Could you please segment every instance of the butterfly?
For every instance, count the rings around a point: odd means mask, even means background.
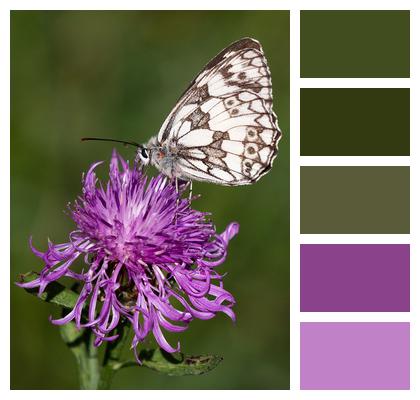
[[[172,179],[187,181],[201,181],[230,186],[253,184],[270,170],[278,151],[278,143],[282,135],[273,108],[271,74],[260,43],[253,38],[243,38],[233,43],[223,50],[207,64],[180,97],[175,106],[164,122],[158,134],[142,145],[132,142],[124,142],[137,146],[137,159],[144,165],[152,164],[162,173]],[[84,138],[84,140],[99,140],[96,138]]]

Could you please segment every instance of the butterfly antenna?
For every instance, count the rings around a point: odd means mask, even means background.
[[[142,146],[138,143],[133,141],[126,141],[114,139],[105,138],[87,137],[83,137],[82,136],[81,141],[104,141],[121,143],[125,145],[129,145],[137,147],[141,147]]]

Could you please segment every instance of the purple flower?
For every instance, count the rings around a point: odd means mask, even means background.
[[[173,332],[183,332],[194,318],[209,319],[221,311],[234,320],[235,315],[231,308],[235,302],[233,296],[223,288],[222,275],[216,271],[216,267],[223,263],[226,257],[228,241],[239,231],[238,223],[231,223],[221,235],[216,234],[214,226],[208,219],[208,214],[192,209],[189,201],[176,192],[175,188],[162,175],[148,180],[137,167],[131,168],[114,150],[110,165],[109,181],[105,185],[96,178],[95,169],[101,162],[93,164],[83,179],[83,192],[69,209],[78,229],[70,233],[68,243],[56,244],[49,242],[47,252],[40,252],[31,245],[32,251],[46,263],[38,278],[28,283],[18,284],[25,288],[39,288],[39,293],[43,292],[48,284],[64,276],[70,277],[82,283],[79,298],[73,309],[63,318],[51,321],[59,326],[73,320],[79,328],[90,328],[96,336],[95,345],[99,346],[102,342],[115,340],[118,336],[111,334],[123,318],[132,324],[134,334],[132,345],[134,349],[152,332],[159,346],[167,352],[179,351],[180,346],[172,347],[165,339],[161,328]],[[72,271],[72,263],[81,256],[88,268],[79,273]]]

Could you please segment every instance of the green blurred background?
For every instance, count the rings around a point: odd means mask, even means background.
[[[64,211],[68,202],[73,201],[80,191],[82,174],[94,160],[109,160],[112,147],[109,143],[80,142],[80,137],[88,135],[145,141],[156,133],[180,94],[207,61],[232,42],[244,36],[256,37],[262,44],[271,68],[274,90],[274,106],[283,135],[273,170],[254,186],[232,188],[200,183],[194,184],[194,191],[203,195],[195,204],[195,208],[211,211],[219,232],[233,219],[241,223],[240,234],[230,243],[228,261],[221,267],[226,271],[225,286],[237,299],[235,324],[222,314],[209,321],[193,321],[188,331],[179,335],[183,352],[191,354],[221,354],[225,359],[215,370],[205,375],[189,377],[167,377],[146,369],[134,368],[122,370],[115,377],[113,389],[289,389],[289,13],[285,11],[245,11],[79,12],[19,11],[11,13],[11,154],[12,282],[19,272],[41,269],[42,264],[29,250],[28,239],[32,234],[35,246],[45,250],[48,236],[53,242],[65,242],[74,225]],[[38,300],[12,284],[11,295],[11,388],[16,389],[76,389],[78,385],[75,361],[60,339],[59,330],[47,321],[50,314],[57,315],[57,309]],[[133,159],[134,149],[117,147],[126,158]],[[177,336],[167,335],[173,344]]]

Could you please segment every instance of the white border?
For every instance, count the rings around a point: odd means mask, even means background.
[[[410,78],[300,78],[300,87],[303,88],[374,88],[410,88]]]
[[[143,9],[237,9],[283,9],[291,11],[291,132],[290,139],[291,161],[291,232],[291,372],[291,391],[218,391],[216,395],[223,399],[253,399],[257,396],[268,399],[306,398],[311,399],[356,399],[361,397],[369,399],[415,399],[420,396],[419,383],[419,320],[420,292],[417,288],[420,277],[418,270],[420,263],[420,256],[418,243],[420,218],[418,206],[420,199],[418,185],[420,174],[418,162],[420,141],[418,137],[420,129],[419,116],[420,105],[419,88],[419,32],[420,22],[418,0],[353,0],[300,0],[231,0],[228,5],[225,0],[215,0],[198,2],[180,0],[176,2],[156,0],[150,3],[133,0],[109,1],[87,0],[59,1],[3,0],[0,6],[0,50],[3,58],[0,64],[1,78],[1,106],[0,129],[2,133],[1,158],[1,187],[8,191],[10,184],[9,178],[10,144],[8,133],[10,129],[9,71],[10,57],[9,10],[14,9],[101,9],[120,10]],[[317,317],[328,318],[324,313],[311,316],[299,312],[299,243],[411,243],[411,313],[394,314],[394,320],[411,320],[411,341],[411,391],[299,391],[299,321]],[[343,165],[379,165],[395,165],[396,161],[374,158],[335,160],[319,157],[317,161],[299,155],[299,87],[351,87],[352,83],[363,87],[411,87],[411,158],[398,160],[398,165],[411,165],[411,234],[405,235],[299,235],[299,228],[299,165],[338,165],[331,162]],[[327,80],[300,79],[299,74],[299,9],[367,9],[411,9],[411,79],[362,79],[352,80],[335,78]],[[168,396],[178,399],[212,398],[216,393],[208,391],[143,391],[137,395],[162,399]],[[3,369],[0,375],[1,389],[5,397],[20,398],[23,394],[18,391],[9,392],[9,357],[3,357]],[[4,265],[9,261],[9,226],[4,222],[0,240]],[[9,221],[9,192],[1,197],[2,222]],[[77,392],[78,397],[99,396],[112,399],[116,393],[110,392]],[[30,391],[30,397],[51,398],[58,396],[56,391]],[[3,279],[0,294],[6,305],[9,301],[9,279]],[[1,329],[1,343],[9,343],[9,329]],[[66,400],[75,396],[71,391],[60,391],[59,396]],[[349,318],[349,314],[335,313],[330,318]],[[354,320],[363,320],[365,313],[351,315]],[[8,307],[3,307],[4,320],[9,320]],[[128,395],[123,390],[120,395]]]
[[[308,79],[300,78],[290,83],[293,89],[290,93],[295,93],[296,87],[309,88],[410,88],[411,98],[411,121],[410,140],[411,153],[409,157],[306,157],[300,156],[298,148],[291,155],[291,163],[306,166],[409,166],[411,183],[410,194],[411,214],[410,212],[411,234],[401,235],[311,235],[299,234],[291,237],[291,253],[295,252],[296,270],[291,267],[291,293],[297,303],[300,295],[299,286],[299,247],[295,243],[317,243],[321,244],[340,243],[410,243],[410,258],[411,312],[389,313],[378,312],[372,313],[311,313],[301,312],[299,318],[301,322],[411,322],[411,347],[410,390],[389,392],[383,391],[319,391],[302,391],[298,397],[305,398],[320,397],[327,398],[333,393],[340,398],[354,398],[362,395],[367,398],[376,397],[380,392],[380,398],[414,398],[419,395],[419,357],[417,340],[418,336],[417,329],[418,317],[419,295],[415,288],[419,278],[417,273],[418,257],[418,243],[413,240],[414,236],[418,240],[418,229],[419,215],[416,207],[419,203],[418,189],[414,184],[419,182],[418,167],[418,140],[415,134],[418,130],[418,65],[419,15],[413,4],[409,7],[402,3],[395,3],[395,9],[411,9],[410,25],[411,29],[411,77],[403,79],[382,79],[374,78],[352,79],[347,78],[319,79]],[[299,201],[292,203],[291,216],[291,223],[298,223]],[[296,186],[291,196],[295,198],[300,196],[300,186]],[[295,140],[296,148],[300,140],[291,134],[291,140]],[[294,326],[291,332],[292,337],[298,337]],[[354,2],[348,9],[358,9]],[[290,102],[299,102],[297,97]],[[293,374],[300,373],[294,368]],[[378,9],[383,9],[384,1]],[[371,6],[373,2],[365,2]],[[367,7],[372,10],[377,7]],[[292,30],[297,31],[296,25]],[[296,391],[300,388],[293,386]],[[295,346],[299,352],[299,346]],[[293,357],[298,358],[296,353]],[[296,178],[291,175],[292,180]]]
[[[408,156],[374,156],[376,157],[368,156],[331,156],[327,157],[317,156],[298,156],[298,161],[301,166],[410,166],[411,158]]]
[[[9,35],[10,29],[9,20],[3,12],[0,15],[0,53],[3,57],[0,63],[0,86],[2,89],[0,93],[1,98],[0,131],[1,142],[0,149],[1,152],[0,157],[0,186],[5,193],[0,198],[1,204],[0,208],[2,225],[0,242],[4,268],[7,269],[7,279],[1,279],[2,285],[0,292],[2,300],[2,304],[10,304],[10,288],[9,284],[10,280],[10,209],[10,155],[9,151],[10,145],[10,103],[9,99],[10,87],[10,46]],[[9,357],[6,358],[7,368],[3,368],[0,375],[1,383],[1,387],[6,387],[4,383],[10,384],[10,345],[8,351]],[[7,329],[0,329],[1,338],[0,343],[10,343],[10,330],[8,325]],[[10,321],[10,307],[3,307],[3,321]]]
[[[400,234],[398,235],[384,234],[317,234],[302,234],[300,237],[300,244],[316,244],[320,243],[331,244],[409,244],[412,236],[409,234]]]
[[[300,154],[300,44],[300,14],[298,10],[291,10],[290,15],[290,123],[290,391],[299,390],[300,374],[300,273],[300,166],[299,162]]]
[[[228,5],[225,0],[215,0],[198,2],[193,0],[179,0],[176,2],[169,0],[156,0],[153,2],[141,2],[137,0],[75,0],[71,1],[67,0],[56,1],[50,0],[5,0],[4,2],[6,11],[11,9],[18,10],[43,9],[48,10],[160,10],[271,10],[289,10],[293,11],[306,10],[399,10],[415,9],[417,0],[301,0],[251,0],[230,0]]]
[[[420,192],[419,188],[420,176],[420,166],[419,162],[420,152],[420,141],[418,137],[420,130],[420,118],[419,114],[420,106],[420,48],[419,44],[420,34],[420,9],[417,3],[417,8],[411,10],[410,25],[410,51],[411,57],[410,68],[411,72],[410,119],[410,140],[411,156],[410,179],[410,223],[411,227],[410,256],[410,291],[411,325],[410,329],[411,361],[411,383],[412,391],[418,395],[420,392],[420,383],[418,378],[420,375],[420,354],[419,339],[420,331],[418,326],[420,319],[420,298],[419,283],[420,275],[419,271],[420,259],[419,247],[420,241],[420,214],[419,210],[420,200]]]
[[[410,318],[410,312],[300,312],[300,322],[409,322]]]

